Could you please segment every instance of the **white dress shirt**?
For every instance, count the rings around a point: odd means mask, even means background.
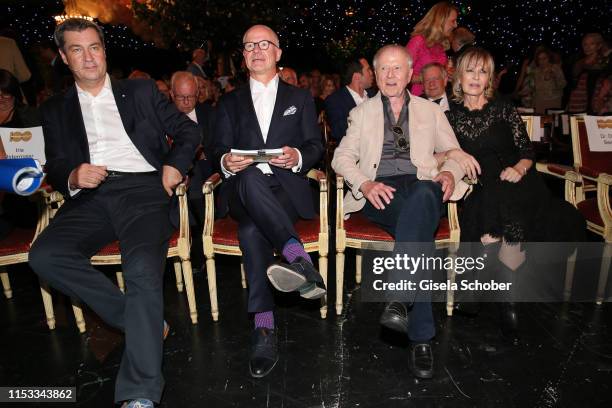
[[[437,99],[442,98],[439,104],[443,112],[445,112],[449,110],[450,109],[449,104],[448,98],[446,93],[444,93],[441,97],[437,98],[428,98],[428,100],[433,101]]]
[[[267,141],[267,137],[269,130],[276,101],[279,81],[279,76],[275,75],[273,79],[266,84],[258,81],[251,77],[249,83],[253,104],[260,129],[263,137],[264,143]],[[272,174],[272,171],[268,163],[260,163],[256,165],[264,174]],[[297,166],[292,167],[292,171],[297,172],[301,169],[302,163],[302,156],[297,148],[299,158]],[[235,174],[224,168],[223,162],[224,154],[221,160],[221,167],[225,178]]]
[[[197,124],[198,123],[197,118],[197,116],[195,108],[193,110],[186,114],[189,118],[190,119]]]
[[[356,106],[358,106],[369,98],[366,91],[364,90],[363,94],[365,94],[362,96],[360,95],[352,89],[347,85],[346,87],[355,102]]]
[[[91,164],[99,166],[107,166],[107,170],[126,172],[151,172],[156,170],[142,155],[133,143],[124,128],[113,93],[109,77],[107,73],[103,89],[95,96],[84,90],[75,83],[87,137]],[[70,194],[74,196],[79,190],[73,190],[69,188]]]

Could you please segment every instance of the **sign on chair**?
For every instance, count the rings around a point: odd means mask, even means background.
[[[29,128],[0,128],[0,137],[8,159],[27,158],[32,158],[36,160],[43,166],[46,162],[44,148],[44,142],[42,126]]]
[[[588,138],[589,150],[593,152],[612,152],[612,116],[593,116],[585,115],[584,120]]]

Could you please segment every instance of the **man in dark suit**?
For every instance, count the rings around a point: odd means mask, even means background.
[[[106,61],[102,31],[95,23],[82,19],[69,19],[56,28],[54,36],[62,58],[74,75],[75,83],[66,93],[52,97],[41,107],[47,161],[46,168],[49,183],[67,199],[55,218],[37,239],[29,254],[30,266],[40,277],[65,294],[80,299],[110,325],[125,333],[125,349],[116,382],[115,397],[117,402],[125,401],[124,407],[151,407],[160,400],[164,384],[161,368],[163,345],[163,274],[169,239],[172,229],[169,216],[171,196],[191,164],[199,138],[199,129],[158,91],[153,81],[139,80],[112,82],[106,71]],[[113,240],[119,240],[123,271],[127,291],[125,295],[105,276],[90,265],[90,257]],[[167,143],[166,134],[173,135],[172,147]]]
[[[214,108],[209,104],[198,103],[199,93],[197,78],[191,73],[187,71],[176,71],[171,78],[171,97],[177,109],[187,115],[193,122],[197,123],[201,136],[194,163],[189,173],[189,183],[187,193],[189,205],[189,212],[195,216],[191,223],[194,227],[192,235],[191,256],[192,265],[196,270],[201,267],[203,259],[202,232],[204,220],[204,211],[202,185],[213,172],[212,160],[205,155],[209,151],[214,122]]]
[[[229,205],[230,215],[239,222],[238,236],[249,285],[248,312],[254,314],[255,328],[252,335],[249,369],[253,377],[263,377],[271,371],[278,359],[273,310],[275,301],[265,275],[277,289],[288,292],[298,290],[303,298],[318,299],[326,293],[323,280],[315,269],[294,228],[294,223],[299,217],[308,219],[315,215],[309,184],[304,175],[320,158],[323,152],[320,132],[317,125],[314,103],[309,91],[296,88],[281,81],[277,75],[276,64],[281,56],[278,37],[268,26],[256,25],[247,30],[243,38],[243,54],[250,76],[249,84],[222,97],[218,105],[215,130],[215,155],[227,180],[220,186],[220,213],[226,213]],[[274,148],[282,149],[282,154],[264,163],[254,163],[253,158],[232,153],[230,149],[257,150]],[[274,264],[274,249],[284,257],[288,264]]]
[[[208,76],[205,71],[204,66],[206,59],[206,52],[203,48],[198,48],[193,50],[192,55],[192,60],[187,66],[186,70],[192,73],[193,75],[198,76],[203,78],[207,78]]]
[[[368,99],[367,89],[371,88],[373,83],[373,73],[368,61],[363,57],[349,63],[346,68],[343,78],[344,86],[333,93],[325,99],[325,110],[328,123],[331,129],[331,136],[338,144],[346,132],[349,113],[354,107]]]

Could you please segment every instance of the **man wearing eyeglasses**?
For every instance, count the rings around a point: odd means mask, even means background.
[[[202,185],[213,172],[212,161],[205,156],[209,153],[214,121],[214,109],[210,104],[198,103],[200,94],[199,85],[199,80],[205,81],[201,77],[197,77],[188,71],[176,71],[171,78],[171,97],[177,109],[187,115],[193,122],[197,123],[200,131],[200,141],[193,166],[189,173],[189,184],[187,192],[190,213],[195,216],[196,222],[194,226],[192,246],[191,262],[194,269],[200,269],[203,259],[203,254],[201,238],[204,219],[204,213]]]
[[[276,289],[287,292],[297,290],[303,298],[318,299],[326,293],[322,277],[314,267],[293,226],[298,218],[312,219],[315,214],[309,183],[304,176],[322,156],[323,150],[313,99],[309,91],[290,86],[278,78],[276,66],[282,53],[277,35],[268,26],[254,25],[243,36],[243,55],[250,77],[248,85],[223,96],[217,106],[215,134],[215,153],[227,181],[221,185],[219,211],[223,214],[229,209],[230,214],[239,224],[238,236],[249,287],[248,311],[254,318],[249,365],[251,376],[258,378],[263,377],[271,371],[278,360],[278,353],[273,310],[274,301],[268,278]],[[264,163],[254,163],[252,158],[231,153],[231,149],[257,150],[266,149],[282,149],[282,154]],[[287,264],[274,264],[274,250],[283,257]]]
[[[432,249],[435,233],[443,210],[442,203],[450,199],[459,199],[468,187],[462,180],[464,173],[458,164],[451,160],[445,161],[439,169],[434,153],[457,149],[459,145],[445,116],[438,105],[409,93],[406,88],[412,76],[412,59],[403,46],[389,44],[378,51],[373,61],[379,93],[350,111],[348,129],[335,152],[332,166],[337,173],[343,176],[351,191],[345,197],[345,215],[362,210],[365,216],[395,237],[395,252],[417,257]],[[411,339],[410,369],[417,378],[431,378],[433,374],[433,356],[430,340],[436,335],[430,299],[427,294],[415,291],[406,295],[403,302],[388,303],[380,319],[381,325],[406,335]],[[405,274],[400,276],[389,274],[389,281],[407,278]],[[414,277],[423,279],[427,272],[419,269]]]

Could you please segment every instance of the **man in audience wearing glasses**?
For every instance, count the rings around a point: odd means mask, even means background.
[[[405,48],[398,45],[388,45],[378,51],[373,61],[379,93],[353,109],[350,114],[348,131],[335,151],[332,166],[337,173],[343,176],[350,190],[345,197],[345,215],[362,210],[365,216],[394,236],[396,241],[395,252],[404,251],[410,256],[420,256],[425,242],[425,250],[432,250],[434,237],[443,209],[443,203],[450,199],[459,199],[468,187],[461,180],[465,174],[457,163],[449,159],[439,168],[434,154],[460,147],[443,112],[437,104],[410,94],[406,89],[412,75],[412,60]],[[409,368],[417,378],[430,378],[434,375],[431,339],[436,335],[430,299],[426,293],[413,292],[407,295],[403,302],[391,302],[386,305],[380,321],[383,326],[407,335],[411,341]],[[426,271],[417,271],[413,279],[425,276]],[[418,243],[419,251],[413,254],[415,249],[406,243]]]
[[[318,299],[326,293],[322,277],[314,267],[294,228],[297,218],[312,218],[315,214],[309,183],[304,176],[319,160],[323,152],[313,99],[310,92],[289,85],[279,79],[276,66],[282,54],[277,34],[267,26],[256,25],[247,30],[243,38],[243,55],[250,77],[248,85],[223,96],[218,104],[215,131],[215,156],[219,161],[226,180],[221,186],[219,197],[219,211],[223,214],[229,209],[230,215],[239,222],[238,235],[249,286],[248,312],[253,314],[255,327],[252,333],[249,367],[252,376],[258,378],[267,375],[278,361],[278,353],[273,310],[274,300],[268,279],[276,289],[287,292],[298,291],[303,298]],[[252,157],[232,153],[231,149],[251,150],[282,149],[282,154],[266,162],[255,164]],[[274,250],[286,260],[288,264],[274,264]]]

